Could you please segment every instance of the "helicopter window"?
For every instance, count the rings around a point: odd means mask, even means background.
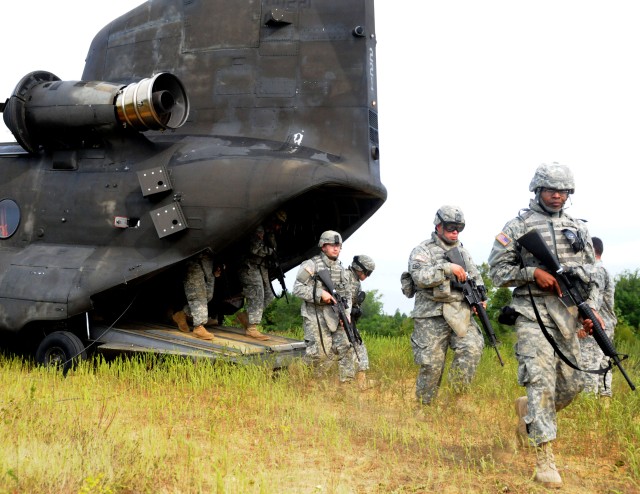
[[[18,205],[12,199],[4,199],[0,201],[0,239],[5,239],[11,237],[17,229],[20,221],[20,211]]]

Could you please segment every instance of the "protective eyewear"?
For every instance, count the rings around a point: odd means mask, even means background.
[[[444,222],[443,227],[445,231],[450,233],[456,231],[459,233],[463,231],[465,227],[465,224],[461,223],[445,223]]]
[[[560,189],[542,188],[542,192],[547,193],[551,195],[555,195],[556,193],[562,197],[568,197],[568,196],[570,192],[568,189]]]
[[[356,265],[361,268],[361,271],[368,277],[371,275],[372,271],[368,270],[360,261],[359,256],[355,256],[353,260]]]

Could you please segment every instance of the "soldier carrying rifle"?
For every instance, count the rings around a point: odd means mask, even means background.
[[[434,219],[435,230],[429,238],[413,249],[408,262],[408,270],[415,286],[415,304],[411,316],[414,320],[414,329],[411,340],[415,363],[420,366],[416,382],[416,396],[419,402],[426,405],[432,402],[436,395],[442,379],[447,349],[451,348],[455,355],[449,372],[451,385],[459,392],[468,386],[475,375],[484,345],[484,340],[462,291],[455,288],[454,283],[466,281],[469,275],[478,287],[484,290],[482,278],[468,251],[461,246],[458,236],[465,226],[464,214],[458,206],[445,205],[438,210]],[[446,254],[457,247],[466,264],[466,268],[448,259]]]
[[[517,334],[516,355],[519,364],[518,383],[526,388],[526,395],[516,399],[515,406],[519,419],[517,431],[526,444],[534,446],[536,453],[535,480],[549,487],[559,488],[562,484],[551,447],[557,432],[556,412],[569,405],[582,389],[583,377],[580,371],[564,362],[560,355],[573,364],[580,362],[580,349],[577,332],[579,325],[576,307],[568,307],[560,297],[563,293],[556,278],[547,267],[518,241],[527,234],[540,233],[543,244],[552,252],[563,267],[571,269],[576,276],[580,276],[586,289],[586,304],[593,308],[598,298],[597,285],[591,281],[589,273],[595,262],[593,243],[585,223],[568,215],[564,209],[566,201],[575,189],[573,174],[568,167],[555,163],[539,165],[528,188],[536,196],[530,200],[529,206],[508,222],[496,237],[489,259],[490,275],[496,287],[514,287],[512,307],[517,314],[515,329]]]
[[[275,298],[272,289],[269,272],[269,266],[276,257],[277,253],[277,237],[287,219],[286,211],[278,210],[265,224],[258,227],[249,240],[247,251],[244,256],[238,274],[244,296],[246,300],[246,312],[240,312],[235,316],[245,329],[246,335],[259,340],[266,340],[270,338],[263,334],[261,324],[264,311]]]
[[[353,345],[349,341],[346,330],[350,329],[351,287],[344,268],[338,258],[342,248],[342,237],[338,232],[330,230],[322,233],[318,243],[321,253],[302,263],[297,273],[292,293],[303,300],[301,310],[306,348],[304,360],[317,367],[320,374],[326,372],[337,359],[339,378],[341,382],[353,382],[356,371],[356,357]],[[321,281],[320,272],[329,277],[331,288]],[[344,301],[340,311],[334,310],[335,305]],[[340,312],[344,313],[348,324],[342,322]]]
[[[370,256],[364,255],[355,255],[351,264],[346,271],[347,277],[350,281],[352,297],[351,321],[355,329],[359,319],[362,315],[362,304],[367,294],[361,288],[361,283],[371,275],[375,269],[375,262]],[[365,388],[367,385],[366,373],[369,369],[369,361],[367,348],[362,341],[354,346],[358,357],[358,370],[356,376],[356,380],[361,388]]]

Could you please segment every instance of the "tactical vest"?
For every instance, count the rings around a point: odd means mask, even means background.
[[[316,273],[321,270],[329,270],[331,279],[338,294],[343,297],[347,297],[349,293],[348,284],[344,268],[343,267],[339,260],[337,260],[330,265],[325,263],[321,255],[316,255],[311,260],[315,263]]]
[[[361,282],[359,278],[358,273],[354,268],[348,267],[345,271],[347,277],[350,281],[352,288],[352,292],[358,293],[361,289]]]
[[[418,288],[423,291],[427,299],[438,302],[449,302],[461,301],[464,297],[462,291],[453,289],[451,283],[454,278],[453,275],[439,285],[428,288]],[[430,254],[434,261],[434,264],[438,264],[451,261],[446,256],[446,250],[432,240],[423,241],[422,247]],[[471,262],[467,253],[458,245],[459,250],[466,265],[465,270],[469,271],[469,266]]]
[[[355,307],[357,305],[356,300],[358,294],[361,290],[361,282],[359,278],[358,273],[353,267],[349,266],[345,271],[347,278],[350,283],[351,287],[352,303],[352,307]]]
[[[584,264],[583,250],[576,253],[573,249],[570,242],[562,230],[567,229],[574,233],[578,237],[583,238],[575,220],[565,215],[558,217],[550,217],[532,210],[528,210],[520,215],[526,226],[525,231],[538,230],[549,249],[555,255],[562,266],[572,265],[580,265]],[[548,271],[546,267],[524,248],[520,252],[526,267],[539,267]],[[553,294],[542,290],[534,283],[530,283],[531,290],[534,296],[541,296]],[[521,286],[514,289],[514,296],[525,296],[528,292],[526,286]]]

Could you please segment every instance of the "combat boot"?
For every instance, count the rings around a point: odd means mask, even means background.
[[[187,317],[184,311],[179,311],[172,314],[172,318],[174,322],[178,325],[178,329],[182,332],[189,333],[190,331],[189,326],[187,322]]]
[[[245,332],[245,336],[246,335],[259,340],[268,340],[269,338],[270,337],[263,334],[258,330],[258,326],[255,324],[251,324],[246,328]]]
[[[249,325],[248,316],[246,312],[238,312],[235,317],[238,323],[246,330],[248,329]]]
[[[527,429],[527,425],[524,419],[528,412],[528,400],[527,396],[523,396],[515,399],[515,411],[519,418],[518,423],[516,430],[516,434],[522,446],[531,446],[531,442],[529,438]]]
[[[535,476],[534,480],[548,488],[560,488],[562,485],[562,480],[555,464],[555,461],[550,442],[542,443],[536,447],[536,455],[537,459]]]
[[[214,337],[214,335],[210,333],[201,325],[198,326],[193,329],[193,335],[201,339],[206,340],[212,340]]]
[[[368,386],[367,378],[366,377],[366,373],[363,371],[358,371],[356,374],[355,379],[359,389],[362,390],[366,389]]]

